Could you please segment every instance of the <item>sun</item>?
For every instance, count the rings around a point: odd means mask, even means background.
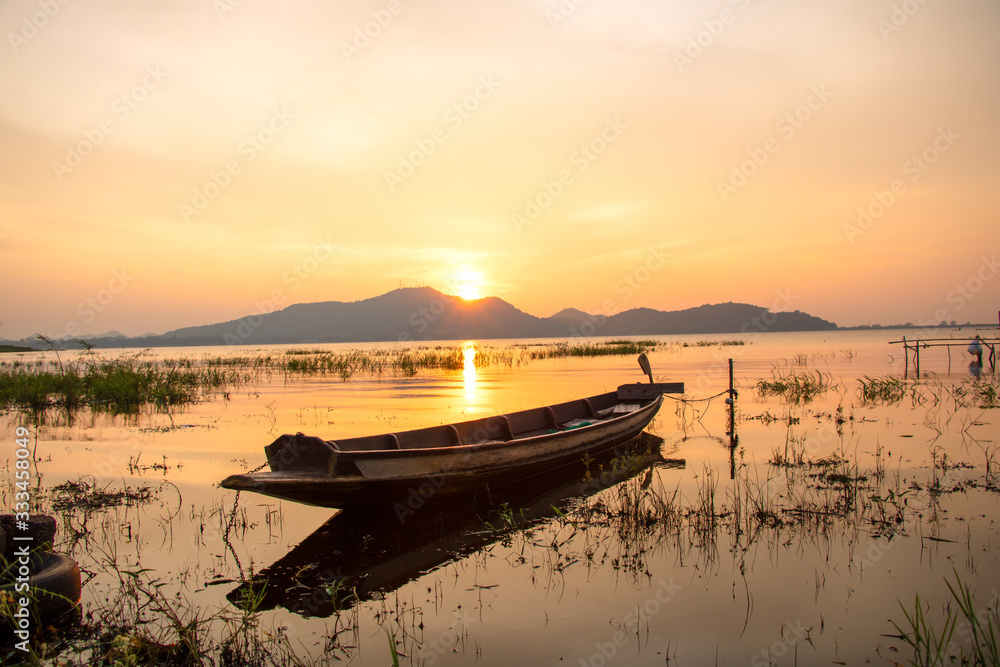
[[[463,299],[468,300],[478,300],[482,295],[481,291],[483,280],[481,273],[468,264],[463,264],[453,280],[453,292]]]
[[[466,300],[476,300],[480,298],[481,294],[479,288],[473,285],[461,285],[458,290],[458,296]]]

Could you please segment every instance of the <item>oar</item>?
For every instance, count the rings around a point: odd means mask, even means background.
[[[643,371],[649,378],[650,383],[653,384],[654,382],[650,364],[648,358],[645,353],[641,353],[638,358],[638,362],[640,366]]]

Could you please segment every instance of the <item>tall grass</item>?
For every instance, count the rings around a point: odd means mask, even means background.
[[[655,349],[661,344],[654,340],[609,339],[609,340],[579,344],[574,344],[567,342],[558,343],[533,350],[531,358],[536,359],[559,357],[622,356],[636,355]]]
[[[360,348],[338,351],[315,348],[292,349],[284,352],[231,355],[208,355],[200,359],[157,359],[144,352],[123,355],[112,359],[104,358],[89,350],[65,365],[53,345],[55,360],[43,360],[0,362],[0,410],[15,408],[39,413],[53,407],[72,411],[84,408],[115,414],[136,414],[145,406],[163,409],[190,404],[259,380],[273,373],[289,376],[331,375],[346,381],[357,375],[399,374],[412,376],[423,370],[464,370],[470,363],[478,369],[491,367],[514,368],[538,359],[621,355],[630,356],[655,349],[662,344],[654,340],[609,339],[603,341],[575,344],[566,341],[540,345],[514,345],[499,347],[475,347],[468,345],[431,345],[387,348]]]
[[[781,375],[777,374],[770,380],[762,379],[758,380],[756,387],[758,394],[763,397],[772,395],[781,397],[790,402],[797,403],[807,403],[835,386],[835,382],[831,375],[817,371],[798,373],[794,372]]]
[[[256,378],[253,372],[239,368],[192,367],[182,362],[153,360],[141,354],[124,355],[114,359],[106,359],[87,353],[71,364],[63,365],[61,361],[32,364],[0,364],[0,409],[15,408],[40,412],[50,408],[61,408],[71,411],[86,407],[98,412],[125,414],[136,413],[146,405],[164,408],[193,403],[217,390],[244,384]]]
[[[919,595],[916,595],[912,614],[900,603],[908,627],[904,628],[892,620],[893,625],[900,634],[899,638],[913,649],[913,657],[910,661],[911,665],[922,667],[953,664],[993,666],[1000,665],[1000,613],[996,597],[987,606],[977,609],[969,586],[963,582],[955,571],[955,585],[946,580],[953,601],[959,610],[953,611],[951,604],[947,606],[943,624],[936,628],[927,616]]]
[[[876,403],[890,403],[897,402],[903,399],[907,391],[907,383],[901,378],[889,376],[878,378],[871,378],[867,375],[859,381],[859,392],[863,402],[867,404]]]

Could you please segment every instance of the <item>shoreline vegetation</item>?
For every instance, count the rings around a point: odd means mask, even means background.
[[[356,375],[379,376],[386,374],[416,375],[419,371],[433,369],[464,371],[470,364],[477,368],[516,368],[536,360],[566,357],[634,356],[673,345],[653,340],[613,339],[577,344],[564,341],[540,344],[518,344],[499,347],[463,345],[410,346],[397,348],[358,348],[336,353],[319,348],[295,348],[284,351],[236,355],[206,355],[200,359],[157,359],[146,351],[127,353],[108,359],[89,349],[65,364],[54,346],[49,351],[55,358],[0,360],[0,410],[16,409],[38,413],[53,408],[74,411],[84,408],[112,414],[135,414],[145,407],[166,410],[210,399],[261,380],[274,373],[290,376],[333,375],[346,382]],[[742,340],[701,340],[683,345],[700,347],[744,345]]]
[[[0,360],[0,411],[17,410],[39,414],[54,408],[71,413],[87,408],[97,413],[134,415],[147,408],[163,412],[219,397],[227,401],[232,391],[265,380],[276,374],[290,378],[300,376],[334,376],[345,382],[357,376],[401,375],[411,377],[423,370],[464,371],[470,367],[515,369],[538,360],[572,357],[630,356],[678,347],[740,346],[747,343],[739,340],[703,340],[678,344],[652,340],[610,339],[602,342],[575,344],[568,342],[519,344],[497,347],[466,345],[411,346],[398,348],[358,348],[336,353],[320,348],[295,348],[277,352],[230,355],[205,355],[201,358],[158,359],[145,350],[106,358],[89,349],[65,363],[55,348],[50,352],[55,358]],[[968,378],[951,387],[929,377],[921,379],[890,376],[873,378],[866,375],[857,379],[856,395],[861,405],[890,405],[907,399],[914,404],[937,404],[946,399],[957,406],[1000,407],[1000,388],[995,377]],[[761,398],[773,396],[792,404],[805,404],[830,391],[847,392],[841,382],[820,371],[774,369],[771,378],[758,379],[753,387]]]

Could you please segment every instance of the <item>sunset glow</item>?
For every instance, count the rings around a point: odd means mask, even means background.
[[[13,0],[0,7],[5,46],[0,52],[0,138],[3,148],[0,224],[1,338],[98,334],[113,330],[136,335],[241,318],[269,305],[368,299],[404,285],[427,285],[469,300],[494,295],[533,315],[547,316],[567,307],[603,314],[642,307],[670,310],[730,301],[769,306],[789,294],[788,306],[845,325],[951,321],[995,322],[1000,299],[997,226],[1000,134],[1000,5],[982,0],[915,4],[905,13],[894,0],[805,3],[716,0],[709,2],[516,1],[507,3],[427,2],[298,3],[293,10],[269,3],[142,3],[126,10],[116,2],[58,3],[49,17],[35,0]]]
[[[484,296],[481,291],[481,286],[483,281],[481,275],[469,265],[465,265],[460,272],[454,281],[454,286],[455,294],[467,300],[475,300]]]

